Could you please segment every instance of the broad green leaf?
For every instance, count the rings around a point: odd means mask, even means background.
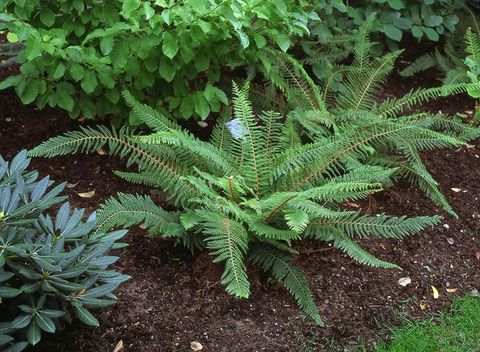
[[[176,71],[173,62],[164,59],[159,61],[159,72],[160,76],[168,82],[171,82],[175,76]]]
[[[401,41],[402,37],[402,31],[396,27],[392,24],[385,24],[383,28],[386,35],[391,39],[395,41]]]
[[[276,42],[282,51],[287,52],[291,44],[289,36],[282,34],[277,34],[275,38]]]
[[[123,12],[128,13],[132,12],[139,8],[141,3],[140,0],[123,0],[122,8]]]
[[[210,112],[209,104],[204,95],[202,92],[197,92],[195,95],[195,110],[200,116],[202,120],[205,120],[208,116]]]
[[[168,58],[173,59],[177,53],[178,51],[178,45],[177,40],[171,33],[167,32],[165,32],[163,37],[163,41],[162,48],[163,52]]]
[[[45,26],[50,27],[55,23],[55,14],[52,10],[47,7],[44,7],[40,12],[40,20]]]

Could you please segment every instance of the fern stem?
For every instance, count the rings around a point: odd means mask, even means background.
[[[278,205],[274,208],[272,210],[265,219],[266,222],[268,222],[273,216],[276,212],[282,208],[291,200],[297,196],[295,195],[290,197]]]
[[[233,181],[234,177],[232,176],[230,176],[229,179],[229,187],[230,193],[232,197],[232,198],[237,205],[239,203],[235,193],[234,190],[233,185]]]

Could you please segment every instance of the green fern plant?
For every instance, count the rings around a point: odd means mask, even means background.
[[[305,238],[329,242],[358,262],[376,267],[399,268],[394,264],[383,261],[370,254],[357,243],[356,239],[369,237],[400,238],[420,231],[437,223],[440,217],[395,217],[382,214],[375,216],[345,209],[342,205],[347,201],[362,199],[380,191],[398,169],[377,165],[361,165],[350,156],[368,154],[367,136],[376,134],[375,120],[361,131],[344,131],[349,138],[332,136],[306,144],[298,143],[294,124],[285,123],[281,115],[271,111],[254,114],[249,98],[249,83],[242,86],[233,85],[233,108],[225,110],[219,118],[209,141],[201,141],[155,110],[134,100],[127,92],[125,97],[134,114],[153,130],[153,134],[141,135],[124,128],[118,131],[101,126],[94,128],[89,127],[50,139],[31,151],[29,155],[48,157],[76,153],[93,153],[100,147],[107,148],[110,155],[118,155],[125,159],[128,165],[136,165],[137,172],[116,172],[119,176],[129,181],[154,186],[165,192],[169,201],[177,210],[167,212],[146,196],[122,194],[105,202],[98,214],[98,232],[117,226],[127,227],[141,222],[153,234],[173,238],[191,250],[206,249],[212,256],[214,261],[223,263],[225,268],[221,280],[230,294],[240,298],[249,298],[250,288],[247,270],[248,262],[268,272],[292,294],[306,314],[319,324],[323,324],[304,274],[294,263],[294,258],[299,254],[294,245]],[[401,133],[392,124],[391,136]]]
[[[421,159],[421,151],[438,148],[455,147],[480,136],[480,129],[462,123],[441,114],[434,114],[416,111],[416,106],[427,101],[449,95],[469,92],[480,88],[480,83],[470,83],[451,84],[440,87],[415,89],[401,97],[381,100],[379,97],[401,51],[393,52],[372,59],[369,53],[372,43],[369,37],[370,29],[376,19],[373,14],[360,29],[354,45],[352,64],[338,67],[344,77],[333,91],[330,84],[335,80],[335,71],[316,84],[297,61],[287,55],[279,55],[278,66],[271,76],[272,81],[286,96],[290,106],[287,123],[301,127],[292,140],[307,140],[315,145],[319,145],[318,149],[308,149],[303,155],[302,162],[308,161],[303,169],[307,176],[298,182],[299,187],[318,177],[318,168],[310,161],[319,153],[324,155],[329,146],[329,139],[343,140],[341,148],[336,147],[332,152],[332,156],[346,163],[397,168],[393,178],[402,178],[419,187],[438,205],[442,207],[450,214],[456,215]],[[287,169],[281,176],[290,177]]]
[[[464,31],[459,31],[459,33],[445,43],[443,50],[436,49],[434,53],[427,53],[421,56],[400,72],[400,76],[409,77],[432,68],[437,68],[443,73],[442,84],[447,85],[461,83],[479,83],[480,67],[480,25],[477,17],[470,8],[465,8],[469,15],[465,17]],[[468,94],[476,99],[480,98],[480,90],[472,88],[468,90]]]

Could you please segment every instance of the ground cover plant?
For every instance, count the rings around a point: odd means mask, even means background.
[[[388,1],[349,2],[340,0],[304,1],[272,1],[266,2],[254,0],[216,1],[205,0],[185,1],[160,1],[118,0],[106,3],[93,1],[38,1],[9,0],[0,2],[2,27],[9,31],[8,39],[17,45],[19,52],[16,60],[21,66],[19,75],[10,77],[0,85],[4,88],[13,86],[24,103],[35,102],[40,108],[57,106],[68,111],[71,117],[113,116],[118,120],[126,118],[120,97],[122,89],[127,86],[134,96],[176,117],[205,119],[211,111],[216,112],[228,102],[220,79],[227,78],[232,70],[241,66],[251,79],[258,71],[268,73],[274,63],[275,54],[272,49],[303,51],[315,60],[314,69],[319,72],[330,61],[318,48],[332,41],[332,36],[341,33],[352,35],[371,13],[379,12],[379,18],[372,30],[387,39],[389,47],[396,47],[405,32],[419,39],[439,40],[440,36],[453,34],[459,22],[459,16],[456,11],[463,8],[464,0],[425,0],[415,5],[402,0]],[[131,115],[130,124],[140,123]]]
[[[451,313],[442,312],[439,317],[422,322],[408,321],[400,328],[393,329],[392,343],[374,348],[378,352],[393,352],[416,351],[420,352],[435,351],[449,352],[462,351],[475,351],[480,344],[480,336],[477,332],[480,325],[480,302],[478,298],[472,297],[466,297],[461,299],[457,299],[452,306]]]
[[[53,183],[47,176],[38,181],[38,172],[26,170],[30,162],[24,150],[9,162],[0,157],[0,350],[4,352],[21,351],[30,345],[36,345],[40,340],[43,332],[52,333],[62,329],[76,317],[87,325],[98,326],[98,321],[89,310],[111,306],[117,301],[113,291],[130,277],[107,268],[119,258],[107,254],[111,249],[121,245],[115,242],[123,237],[127,231],[103,232],[95,231],[95,216],[94,212],[84,223],[82,219],[85,210],[71,209],[68,203],[63,203],[59,209],[55,218],[46,213],[52,206],[61,204],[66,197],[59,195],[66,184],[60,184],[50,189]]]

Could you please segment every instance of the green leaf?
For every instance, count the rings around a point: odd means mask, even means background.
[[[397,41],[401,41],[402,37],[402,31],[396,27],[392,24],[388,24],[384,25],[384,31],[387,36],[388,37],[393,40]]]
[[[12,32],[8,32],[7,34],[7,38],[8,42],[13,43],[15,43],[19,42],[19,39],[17,35],[16,34]]]
[[[38,81],[31,79],[30,78],[27,82],[25,89],[22,93],[20,97],[23,104],[29,104],[33,102],[36,98],[38,94]]]
[[[391,8],[396,10],[400,10],[406,8],[405,3],[401,0],[388,0],[388,3]]]
[[[291,44],[289,36],[282,34],[277,34],[275,38],[276,42],[282,51],[287,52]]]
[[[107,37],[103,37],[100,42],[100,47],[102,54],[106,56],[110,54],[112,52],[114,45],[114,37],[112,36],[105,36]]]
[[[46,7],[47,8],[43,8],[40,12],[40,20],[45,26],[50,27],[55,23],[55,13],[50,9]]]
[[[11,336],[0,334],[0,346],[6,345],[7,344],[12,341],[13,341],[13,338]]]
[[[55,325],[51,318],[50,318],[45,314],[43,314],[39,312],[36,313],[34,320],[41,330],[42,330],[49,333],[54,333],[56,329]]]
[[[83,79],[81,83],[81,86],[85,93],[90,94],[94,92],[96,88],[98,83],[96,75],[93,70],[90,70],[86,71]]]
[[[208,116],[210,112],[210,108],[208,102],[205,97],[203,93],[204,92],[197,92],[195,95],[195,110],[200,116],[202,120],[205,120]]]
[[[83,67],[79,64],[75,62],[74,61],[71,65],[70,69],[70,73],[72,77],[75,81],[79,81],[82,79],[83,79],[85,71]]]
[[[439,35],[437,31],[431,28],[427,27],[422,27],[423,32],[426,34],[427,38],[433,41],[438,41],[439,39]]]
[[[124,0],[122,6],[122,11],[126,13],[130,13],[134,11],[139,8],[141,3],[140,0]]]
[[[187,0],[187,1],[192,8],[198,13],[203,13],[205,10],[205,1],[203,0]]]
[[[422,27],[417,26],[413,26],[411,30],[412,34],[415,38],[419,38],[423,37],[423,32],[421,28]]]
[[[63,77],[66,71],[66,67],[61,61],[57,66],[52,76],[53,79],[59,79]]]
[[[173,62],[169,60],[163,59],[159,61],[159,72],[160,76],[168,82],[171,82],[175,76],[176,71]]]
[[[87,325],[96,327],[100,326],[98,321],[90,312],[90,311],[83,307],[78,304],[74,305],[74,306],[77,317],[84,323]]]
[[[178,50],[178,45],[177,40],[171,33],[167,32],[165,32],[163,38],[162,48],[164,55],[165,55],[171,59],[177,54]]]
[[[40,341],[41,337],[41,330],[34,320],[30,325],[27,331],[26,335],[27,339],[30,343],[30,344],[35,345]]]
[[[264,36],[258,33],[255,33],[254,36],[254,41],[258,49],[259,49],[263,48],[266,44],[266,40]]]
[[[193,94],[187,95],[189,96],[184,97],[180,106],[180,112],[182,117],[186,119],[187,119],[193,115],[195,104],[195,99]]]

